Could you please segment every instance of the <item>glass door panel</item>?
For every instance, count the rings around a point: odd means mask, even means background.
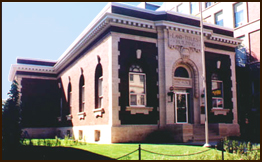
[[[187,93],[176,93],[175,96],[175,101],[176,117],[176,123],[188,123],[188,110],[187,97]]]

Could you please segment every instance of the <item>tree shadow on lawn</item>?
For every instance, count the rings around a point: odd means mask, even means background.
[[[20,149],[12,150],[14,151],[8,153],[6,152],[2,152],[2,160],[116,160],[111,158],[84,150],[74,148],[60,147],[55,147],[35,146],[22,146],[18,148]]]

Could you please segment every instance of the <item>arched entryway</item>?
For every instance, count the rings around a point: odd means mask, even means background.
[[[197,69],[195,65],[192,61],[190,62],[183,62],[181,59],[174,64],[172,72],[173,80],[172,82],[172,86],[174,90],[174,123],[180,124],[187,123],[194,123],[194,98],[198,98],[199,94],[198,89],[198,73]]]

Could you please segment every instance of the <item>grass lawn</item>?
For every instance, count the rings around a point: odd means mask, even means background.
[[[162,154],[175,155],[179,155],[192,154],[207,150],[208,151],[194,155],[186,156],[168,156],[151,153],[141,150],[141,159],[144,160],[222,160],[222,153],[220,150],[205,148],[201,146],[178,145],[172,144],[141,144],[141,148],[149,151]],[[88,152],[98,154],[107,157],[115,159],[134,151],[138,149],[138,144],[132,143],[106,144],[84,143],[79,142],[75,144],[73,140],[59,140],[61,143],[58,145],[67,148],[73,148],[82,150],[86,150]],[[250,159],[251,160],[256,160],[260,159],[260,151],[254,151],[246,155],[242,154],[233,154],[224,152],[224,160],[238,160],[242,159],[246,160]],[[56,139],[46,139],[45,144],[43,139],[32,139],[32,145],[37,146],[45,146],[56,147],[55,143]],[[137,151],[129,155],[121,158],[118,160],[138,160],[138,151]],[[25,140],[23,144],[27,145],[29,144],[29,140]]]
[[[138,144],[88,144],[86,145],[81,145],[73,146],[71,147],[85,150],[106,156],[112,158],[117,158],[129,153],[137,149],[138,149]],[[187,146],[183,145],[161,144],[141,144],[141,148],[150,151],[158,153],[174,155],[178,155],[189,154],[206,150],[208,149],[201,146]],[[193,159],[191,160],[200,159],[221,159],[221,155],[222,155],[221,151],[218,151],[214,149],[211,150],[197,155],[185,156],[175,156],[177,157],[169,156],[159,155],[146,152],[142,150],[141,153],[141,159],[144,160],[180,160]],[[138,160],[138,151],[137,151],[132,154],[122,158],[119,160]]]

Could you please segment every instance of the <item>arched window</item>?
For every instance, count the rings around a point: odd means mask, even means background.
[[[212,87],[212,108],[221,108],[219,109],[223,108],[223,81],[221,80],[219,80],[219,78],[218,74],[214,73],[211,75]]]
[[[79,112],[84,112],[85,100],[85,86],[83,73],[80,78],[79,85]]]
[[[97,66],[96,65],[95,76],[95,108],[102,108],[103,106],[103,88],[102,90],[103,82],[103,73],[102,66],[99,62]]]
[[[145,106],[146,104],[146,76],[141,67],[140,69],[140,66],[136,65],[132,65],[129,70],[129,96],[130,106]]]
[[[176,77],[180,77],[189,78],[189,75],[187,70],[183,67],[179,67],[177,68],[176,69],[174,75]]]
[[[68,108],[68,114],[71,114],[72,112],[72,89],[71,82],[69,82],[68,87],[68,94],[67,92],[68,98],[68,106],[69,110]]]

